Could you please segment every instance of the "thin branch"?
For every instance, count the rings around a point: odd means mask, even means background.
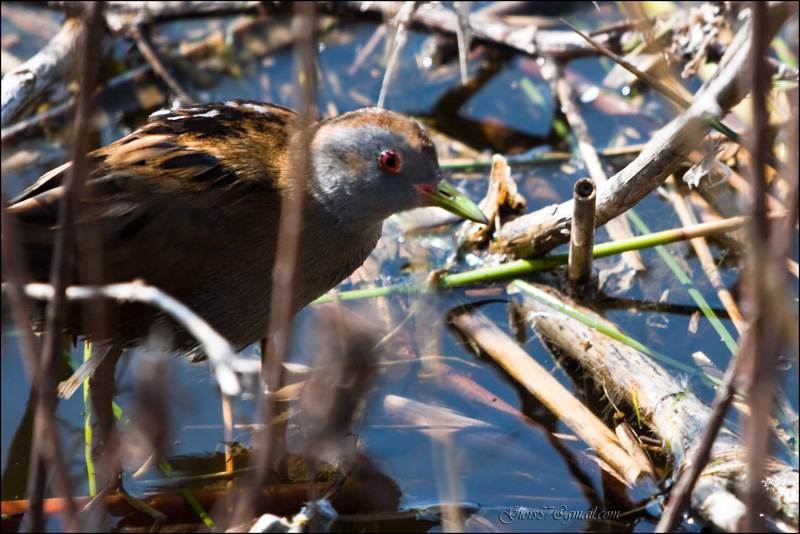
[[[551,61],[542,66],[542,74],[551,85],[553,92],[558,98],[561,104],[561,108],[577,141],[581,157],[585,164],[591,178],[597,187],[606,183],[608,179],[596,151],[586,123],[583,119],[574,97],[572,89],[563,75],[563,68],[561,64]],[[634,234],[627,220],[623,216],[607,222],[606,229],[613,240],[619,240],[632,238]],[[623,254],[622,259],[628,268],[638,271],[645,271],[646,267],[639,253],[634,250]]]
[[[181,86],[172,70],[160,57],[152,43],[149,36],[149,26],[143,23],[137,23],[133,25],[132,34],[136,41],[139,50],[152,67],[154,72],[159,75],[171,90],[182,100],[184,104],[193,104],[197,100],[186,90]]]
[[[37,98],[41,96],[53,83],[63,80],[66,74],[75,70],[75,62],[78,57],[75,49],[78,38],[84,27],[80,17],[74,17],[66,20],[61,30],[39,53],[12,71],[3,76],[0,90],[2,111],[0,115],[0,125],[6,128],[26,108]]]
[[[767,33],[767,10],[764,3],[750,2],[753,20],[752,27],[751,71],[753,120],[751,142],[752,222],[751,234],[752,244],[748,258],[749,269],[745,291],[749,293],[751,309],[749,334],[752,342],[742,351],[743,367],[740,378],[748,387],[750,410],[746,434],[748,446],[746,491],[744,501],[748,510],[739,527],[744,531],[762,530],[764,526],[761,516],[764,506],[762,483],[765,461],[769,452],[770,433],[768,423],[773,397],[780,337],[768,286],[779,287],[782,276],[766,281],[763,275],[784,272],[771,255],[770,242],[771,225],[768,219],[766,198],[768,190],[765,167],[771,148],[767,130],[768,116],[766,101],[770,82],[765,73],[762,59],[772,37]]]
[[[59,204],[58,225],[61,230],[55,238],[50,278],[54,287],[54,297],[47,308],[45,317],[47,334],[40,357],[42,374],[32,383],[32,397],[36,399],[34,451],[29,476],[31,513],[27,518],[27,528],[31,531],[43,531],[44,520],[42,507],[46,482],[44,474],[45,463],[55,468],[57,482],[60,493],[66,498],[68,505],[67,520],[71,530],[76,528],[77,512],[72,501],[72,491],[67,471],[62,460],[58,436],[52,424],[55,418],[57,391],[57,364],[60,351],[61,334],[66,312],[65,290],[69,273],[69,257],[73,250],[74,236],[72,224],[85,177],[87,144],[87,134],[91,109],[90,105],[95,86],[100,60],[99,56],[104,27],[102,14],[104,7],[103,1],[87,5],[85,13],[85,24],[78,55],[80,79],[74,134],[73,163],[65,178],[64,185],[66,193]]]
[[[238,395],[242,389],[234,373],[251,373],[260,371],[260,363],[254,360],[240,357],[232,345],[202,318],[181,302],[156,287],[147,285],[138,280],[131,283],[112,284],[101,286],[70,286],[66,288],[66,298],[71,301],[89,300],[102,297],[123,302],[140,302],[155,307],[164,312],[181,325],[188,332],[197,339],[203,352],[208,358],[215,370],[215,375],[223,395]],[[53,300],[55,292],[53,286],[46,284],[35,283],[24,286],[25,295],[38,300]]]

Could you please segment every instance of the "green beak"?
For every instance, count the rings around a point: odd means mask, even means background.
[[[424,199],[432,205],[440,207],[463,218],[484,224],[488,224],[488,220],[484,214],[474,202],[460,192],[446,180],[442,179],[437,185],[433,186],[426,184],[417,185],[416,188]]]

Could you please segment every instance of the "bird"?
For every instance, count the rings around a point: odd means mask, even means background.
[[[315,122],[281,106],[244,99],[154,112],[147,123],[134,132],[88,155],[90,169],[77,210],[77,252],[89,238],[100,239],[101,258],[99,280],[105,284],[141,279],[185,303],[240,350],[266,336],[270,315],[272,271],[278,254],[278,226],[282,201],[292,195],[302,195],[303,221],[291,299],[292,315],[340,283],[363,263],[379,241],[383,220],[398,211],[435,204],[464,218],[483,223],[488,222],[478,207],[443,178],[432,137],[415,121],[386,109],[364,108]],[[64,195],[63,180],[71,162],[50,171],[9,203],[9,214],[19,230],[28,265],[35,281],[48,280],[60,198]],[[156,320],[167,320],[141,303],[112,306],[107,316],[106,341],[125,349],[141,341]],[[307,150],[306,180],[295,180],[293,150]],[[189,334],[173,326],[176,350],[190,350],[196,344]],[[88,321],[73,313],[71,329],[87,333]],[[86,283],[74,261],[69,283]],[[298,140],[307,138],[307,149]]]
[[[273,267],[284,250],[279,248],[278,233],[281,206],[286,199],[300,197],[303,215],[297,259],[290,296],[292,315],[340,283],[367,259],[380,238],[383,221],[396,212],[423,206],[439,206],[463,218],[486,224],[487,219],[478,206],[444,179],[432,138],[419,123],[398,113],[378,108],[363,108],[317,122],[279,105],[239,99],[154,112],[145,124],[128,135],[89,154],[85,180],[75,213],[75,236],[68,280],[70,284],[100,283],[105,284],[143,280],[183,302],[240,350],[267,336],[271,312]],[[82,334],[113,353],[86,371],[104,449],[114,450],[119,442],[111,410],[116,362],[123,350],[143,343],[156,324],[168,326],[173,350],[186,353],[197,350],[197,342],[181,327],[151,307],[134,303],[111,303],[104,309],[102,331],[93,331],[87,310],[77,305],[69,310],[66,329],[74,335]],[[71,161],[50,171],[8,203],[9,221],[14,224],[31,277],[36,281],[48,281],[58,224],[58,205],[65,193],[63,182]],[[91,241],[99,246],[99,273],[88,276],[76,257]],[[121,470],[118,458],[110,461],[110,486]]]

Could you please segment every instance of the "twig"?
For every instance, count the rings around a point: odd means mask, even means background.
[[[460,70],[462,86],[468,85],[467,59],[469,54],[472,35],[470,23],[470,13],[473,1],[454,1],[453,7],[458,17],[457,37]]]
[[[746,221],[747,217],[734,217],[720,221],[699,224],[694,226],[663,231],[641,236],[618,242],[611,242],[595,245],[593,255],[595,259],[649,246],[663,245],[696,237],[729,231],[740,228]],[[542,258],[538,258],[508,262],[496,267],[491,267],[447,275],[441,278],[442,285],[447,286],[493,281],[499,278],[511,276],[518,276],[537,271],[554,268],[567,262],[567,254],[554,254]],[[340,294],[339,298],[346,299],[348,294]]]
[[[684,109],[686,109],[690,106],[690,102],[659,81],[658,79],[639,69],[616,54],[613,53],[596,40],[585,34],[563,19],[561,19],[562,22],[605,55],[649,85]]]
[[[733,297],[726,287],[716,266],[707,242],[705,238],[699,237],[691,240],[691,244],[699,258],[704,271],[708,277],[718,296],[739,334],[743,334],[746,324]],[[683,190],[675,184],[672,204],[682,224],[686,226],[692,226],[698,224],[687,198],[683,195]]]
[[[153,46],[149,36],[149,27],[143,23],[139,22],[134,24],[132,28],[132,34],[137,44],[139,50],[151,66],[154,72],[163,79],[166,84],[174,93],[180,97],[184,104],[193,104],[197,100],[189,94],[180,84],[177,80],[172,71],[161,59]]]
[[[80,17],[73,17],[66,20],[61,30],[39,53],[12,71],[3,76],[0,91],[0,104],[2,108],[0,115],[0,125],[6,127],[33,101],[47,90],[54,82],[63,80],[64,76],[75,69],[75,62],[78,58],[75,48],[83,28]]]
[[[264,333],[266,338],[262,345],[262,374],[268,393],[278,391],[283,385],[283,362],[288,354],[291,338],[289,334],[293,311],[294,278],[300,247],[300,234],[303,223],[303,194],[288,194],[283,196],[280,207],[280,217],[277,236],[277,250],[282,251],[275,260],[272,272],[272,288],[268,331]],[[308,175],[310,138],[308,130],[302,126],[306,119],[317,119],[316,97],[317,93],[316,74],[317,37],[315,20],[316,14],[315,4],[310,2],[294,3],[295,11],[292,27],[295,61],[298,67],[299,111],[302,117],[295,118],[299,135],[293,137],[288,151],[291,170],[290,175],[295,182],[290,189],[297,192],[305,190],[305,181]],[[262,430],[254,437],[254,451],[251,455],[251,461],[256,468],[248,479],[249,487],[238,502],[233,515],[233,524],[241,523],[253,517],[256,506],[257,491],[267,474],[271,459],[275,459],[284,453],[285,425],[272,426],[273,418],[281,411],[273,398],[262,395],[259,401],[259,416],[263,424]]]
[[[689,108],[690,102],[669,87],[653,76],[639,69],[616,54],[613,53],[600,43],[581,32],[579,30],[562,19],[562,22],[568,26],[579,35],[585,39],[605,55],[630,72],[676,104],[685,110]],[[716,129],[734,141],[738,142],[739,138],[737,134],[713,117],[708,117],[710,124]]]
[[[407,27],[410,19],[418,7],[418,3],[413,1],[405,1],[399,11],[393,18],[391,22],[394,31],[387,32],[388,54],[388,60],[378,100],[376,106],[380,108],[384,107],[385,100],[390,82],[394,76],[397,66],[397,62],[399,55],[406,43],[408,31]]]
[[[574,288],[588,284],[591,280],[592,274],[596,191],[594,183],[587,177],[577,181],[573,189],[573,202],[574,208],[568,262],[568,278]]]
[[[270,309],[270,326],[266,336],[276,340],[275,361],[270,362],[265,377],[270,391],[280,389],[281,363],[288,347],[283,340],[279,341],[274,338],[274,334],[288,325],[292,315],[292,292],[295,266],[297,262],[300,232],[303,224],[302,209],[302,195],[289,194],[284,196],[281,206],[281,215],[278,231],[278,249],[282,251],[276,260],[272,275],[273,279],[272,287],[281,289],[273,291]],[[297,11],[293,24],[293,32],[295,36],[295,53],[300,67],[298,75],[299,99],[299,111],[302,116],[312,120],[317,117],[316,100],[316,27],[314,23],[315,14],[313,5],[297,4]],[[290,163],[293,169],[291,174],[296,182],[291,188],[295,191],[305,191],[304,182],[308,174],[308,160],[309,140],[308,135],[301,135],[294,139],[289,153],[294,155]],[[301,132],[306,131],[297,124]]]
[[[752,188],[748,181],[743,177],[734,169],[730,169],[731,173],[726,182],[738,192],[749,197],[752,193]],[[773,195],[769,194],[767,198],[769,208],[774,211],[781,211],[785,210],[784,204]],[[699,164],[704,156],[699,150],[693,150],[686,158],[693,164]],[[710,136],[713,142],[718,139],[722,138]]]
[[[58,119],[63,120],[73,114],[76,103],[75,97],[65,102],[57,105],[38,114],[15,123],[2,129],[0,133],[0,142],[6,144],[19,142],[22,137],[36,134],[36,128],[49,121]],[[93,96],[93,109],[102,114],[101,103],[117,90],[124,89],[125,85],[131,83],[142,83],[147,76],[152,76],[152,67],[148,63],[128,71],[108,81],[105,88]],[[142,104],[133,98],[128,102],[122,102],[120,111],[127,113],[140,109]]]
[[[514,26],[502,21],[490,21],[473,18],[470,22],[473,38],[477,42],[507,47],[530,56],[537,57],[547,56],[565,58],[572,58],[584,55],[595,55],[594,49],[575,36],[563,31],[542,30],[534,26]],[[441,8],[419,9],[411,21],[410,29],[423,29],[427,31],[433,30],[457,36],[458,16],[452,11]],[[597,38],[605,44],[611,44],[612,39],[606,34]],[[381,2],[374,2],[370,9],[385,9]]]
[[[480,224],[466,220],[458,234],[463,233],[463,238],[459,235],[455,239],[461,249],[466,244],[477,244],[485,242],[490,239],[494,232],[502,228],[501,212],[508,211],[515,213],[524,213],[526,203],[524,197],[518,193],[517,183],[511,178],[510,167],[506,158],[496,153],[492,158],[492,164],[486,196],[479,203],[479,207],[491,223],[487,225]]]
[[[155,307],[164,312],[177,322],[200,342],[202,349],[215,369],[215,376],[224,395],[237,395],[242,390],[234,373],[252,373],[260,370],[260,363],[253,360],[239,357],[233,346],[202,318],[181,302],[153,286],[149,286],[138,280],[131,283],[111,284],[104,286],[70,286],[66,288],[66,298],[71,301],[91,300],[99,296],[124,302],[141,302]],[[25,285],[24,290],[29,297],[40,300],[52,300],[54,296],[54,287],[48,284],[33,283]]]
[[[472,17],[470,23],[474,41],[480,43],[512,50],[535,57],[544,56],[571,58],[597,54],[596,50],[571,31],[553,30],[543,30],[531,25],[521,26],[509,24],[503,21],[488,20]],[[146,8],[137,2],[127,2],[115,3],[110,11],[115,15],[143,15],[152,23],[184,19],[221,17],[241,15],[254,16],[266,14],[283,15],[291,13],[294,4],[285,2],[246,2],[171,3],[165,2],[147,4]],[[361,1],[344,2],[322,2],[315,5],[319,14],[355,18],[362,22],[382,23],[387,15],[393,16],[396,8],[384,2],[371,2],[366,8]],[[410,21],[409,29],[415,31],[443,33],[457,37],[458,16],[451,10],[442,7],[424,6]],[[611,26],[594,34],[599,42],[616,48],[615,35],[627,30],[625,26]],[[47,2],[48,7],[73,8],[81,2]],[[116,20],[122,31],[126,29],[124,21]]]
[[[58,225],[61,229],[54,241],[53,260],[50,276],[54,289],[54,297],[47,307],[45,318],[47,334],[40,357],[42,374],[32,383],[32,397],[36,399],[34,452],[29,473],[31,513],[27,518],[29,531],[42,531],[44,527],[42,508],[45,485],[44,467],[47,462],[55,469],[59,490],[68,502],[68,522],[74,530],[77,518],[67,471],[61,459],[59,441],[52,425],[55,416],[57,383],[56,374],[62,327],[64,323],[66,308],[65,290],[67,283],[69,256],[73,250],[74,234],[72,226],[86,173],[87,132],[89,124],[91,97],[95,89],[103,27],[103,1],[86,6],[84,30],[78,56],[80,77],[74,133],[73,164],[64,181],[65,194],[59,205]]]
[[[655,530],[657,532],[671,532],[675,530],[682,519],[683,512],[690,503],[690,498],[699,478],[706,467],[711,456],[712,450],[736,391],[734,384],[738,370],[739,357],[737,353],[730,361],[722,383],[718,388],[713,401],[708,419],[704,427],[701,439],[692,452],[689,460],[684,463],[684,467],[670,493],[669,499]],[[736,529],[735,522],[731,526]]]
[[[743,359],[740,380],[747,385],[750,410],[746,433],[748,446],[746,491],[744,501],[748,510],[739,528],[747,532],[764,529],[761,517],[764,500],[762,482],[765,461],[769,452],[770,435],[768,421],[772,404],[777,361],[781,339],[774,316],[773,295],[778,294],[773,290],[782,287],[784,269],[778,266],[778,258],[773,258],[770,243],[771,224],[768,219],[766,198],[768,187],[765,172],[765,166],[771,150],[767,129],[768,119],[766,100],[769,87],[762,60],[771,39],[767,32],[766,5],[756,2],[751,4],[753,45],[750,51],[753,118],[751,142],[752,221],[751,236],[752,245],[748,259],[749,271],[745,288],[750,300],[750,344],[741,350]]]
[[[608,181],[605,173],[588,131],[588,127],[583,118],[575,101],[572,89],[563,75],[562,67],[559,63],[549,62],[542,67],[542,74],[551,85],[561,104],[561,108],[567,119],[571,129],[576,138],[581,157],[595,185],[600,186]],[[607,222],[606,229],[612,239],[617,240],[628,239],[635,236],[624,216]],[[635,250],[623,254],[623,260],[629,268],[638,271],[645,271],[646,268],[640,255]]]

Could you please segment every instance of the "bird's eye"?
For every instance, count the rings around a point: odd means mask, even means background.
[[[388,172],[395,173],[399,172],[401,164],[400,156],[394,152],[390,151],[385,151],[381,154],[379,162],[381,169]]]

